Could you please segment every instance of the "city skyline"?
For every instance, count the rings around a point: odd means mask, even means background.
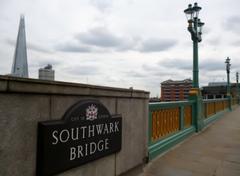
[[[181,80],[192,77],[192,42],[187,27],[187,21],[183,12],[187,5],[196,1],[176,2],[172,0],[165,2],[136,0],[114,1],[107,0],[71,1],[34,1],[28,1],[20,2],[15,0],[9,1],[3,0],[1,4],[0,21],[1,28],[0,37],[0,74],[6,74],[10,73],[13,58],[20,13],[25,15],[27,45],[28,49],[29,78],[37,78],[38,69],[48,64],[52,64],[56,74],[56,80],[62,81],[94,84],[108,86],[139,89],[150,91],[152,96],[160,95],[160,83],[166,79]],[[199,5],[203,8],[199,16],[205,23],[203,30],[202,41],[199,45],[200,79],[200,86],[205,86],[208,82],[219,81],[226,81],[225,60],[228,55],[231,59],[232,68],[231,81],[235,83],[235,72],[239,70],[240,63],[238,53],[240,41],[240,15],[238,11],[239,2],[235,0],[222,0],[218,1],[214,0],[210,2],[198,1]]]

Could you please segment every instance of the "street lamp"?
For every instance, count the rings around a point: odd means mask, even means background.
[[[201,38],[202,32],[202,28],[204,24],[198,17],[199,13],[199,12],[202,8],[197,5],[199,4],[195,3],[194,3],[193,7],[192,4],[189,4],[187,9],[183,10],[186,15],[188,22],[188,30],[191,34],[191,38],[193,42],[193,88],[199,88],[198,63],[198,43],[202,41],[202,36]]]
[[[230,75],[229,77],[230,71],[230,66],[231,66],[230,62],[230,58],[228,56],[225,62],[226,64],[227,79],[227,95],[230,95]]]
[[[228,56],[225,62],[226,64],[227,79],[227,97],[229,100],[229,108],[231,111],[231,101],[230,86],[230,75],[229,77],[230,73],[230,66],[231,66],[230,62],[230,58]]]
[[[239,74],[240,73],[236,72],[236,81],[238,85],[239,78]]]
[[[239,74],[240,73],[236,72],[236,89],[237,95],[238,105],[240,103],[240,99],[238,98],[240,98],[239,93]]]
[[[186,15],[188,23],[188,31],[190,32],[192,41],[193,41],[193,88],[190,90],[189,95],[189,100],[191,100],[195,102],[193,106],[194,116],[194,120],[193,120],[196,127],[196,131],[200,131],[204,126],[204,124],[202,116],[202,103],[203,105],[201,93],[199,89],[199,75],[198,56],[198,43],[202,41],[201,34],[202,36],[202,28],[204,24],[199,18],[199,13],[201,9],[201,7],[199,7],[197,3],[193,3],[195,5],[189,4],[187,9],[183,10]]]

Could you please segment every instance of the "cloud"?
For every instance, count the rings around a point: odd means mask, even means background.
[[[128,71],[124,73],[125,75],[125,76],[129,77],[140,78],[144,78],[148,76],[149,75],[142,73],[144,72],[139,72],[131,70],[132,71]]]
[[[225,70],[225,66],[224,62],[209,58],[210,59],[206,59],[205,61],[200,62],[199,69],[206,71],[218,71],[223,70],[223,71]]]
[[[221,42],[221,37],[219,36],[215,37],[214,37],[207,40],[206,42],[211,45],[215,46],[220,44]]]
[[[112,4],[113,0],[90,0],[90,3],[100,11],[102,12],[106,12],[108,9],[112,7]]]
[[[165,60],[158,63],[158,65],[167,69],[175,69],[185,71],[191,71],[193,68],[193,63],[192,59],[165,59]],[[210,71],[220,71],[225,70],[225,65],[224,61],[219,60],[214,58],[206,58],[208,59],[200,60],[199,63],[199,70]],[[234,68],[240,65],[237,63],[235,63],[234,66]]]
[[[13,40],[8,38],[8,39],[5,40],[5,43],[9,45],[14,46],[16,45],[16,42]]]
[[[235,33],[240,34],[240,16],[232,16],[228,18],[223,24],[224,28]]]
[[[211,73],[218,72],[216,71],[224,72],[225,74],[226,70],[226,65],[224,60],[220,60],[215,58],[209,58],[207,59],[203,60],[205,61],[200,62],[200,64],[199,68],[203,70],[208,71],[209,75]],[[231,71],[235,71],[234,70],[239,68],[240,66],[239,58],[237,57],[233,58],[231,58]]]
[[[127,51],[152,52],[159,52],[164,51],[169,49],[177,44],[177,40],[167,39],[151,39],[153,38],[147,39],[142,39],[141,37],[131,36],[123,36],[117,35],[108,30],[106,27],[97,27],[89,30],[85,32],[77,33],[79,34],[74,35],[72,41],[63,43],[56,46],[56,50],[67,52],[98,52],[121,51]]]
[[[52,51],[48,49],[46,49],[46,48],[39,45],[27,42],[27,49],[38,52],[45,53],[51,53]],[[10,45],[15,47],[16,45],[16,41],[12,40],[14,39],[9,39],[9,38],[5,40],[6,44]]]
[[[31,67],[38,68],[42,68],[46,66],[47,64],[51,64],[53,67],[54,68],[62,64],[63,62],[61,60],[53,58],[51,58],[45,57],[47,58],[41,57],[43,58],[34,58],[34,62],[31,62],[29,59],[29,68]]]
[[[156,71],[154,70],[159,70],[159,67],[153,64],[154,65],[144,64],[143,63],[142,68],[143,70],[149,72]]]
[[[142,42],[142,46],[140,47],[140,51],[143,52],[153,52],[164,51],[169,49],[177,44],[177,41],[176,40],[168,39],[150,39],[146,40]]]
[[[173,59],[165,59],[162,61],[158,63],[158,65],[166,68],[168,69],[172,68],[170,69],[176,68],[174,69],[185,70],[191,70],[192,68],[192,60],[179,59],[175,59],[175,58]]]
[[[88,45],[91,45],[99,47],[119,47],[123,45],[125,43],[123,38],[117,37],[117,36],[113,34],[105,28],[103,27],[98,27],[92,29],[87,32],[83,33],[80,33],[76,35],[76,39],[81,43]]]
[[[95,27],[97,28],[93,28],[88,31],[79,33],[73,36],[73,40],[69,41],[56,45],[55,49],[59,51],[68,52],[78,52],[82,53],[89,52],[101,52],[118,51],[122,51],[133,50],[138,41],[137,37],[133,38],[125,36],[118,36],[110,32],[107,28],[103,27]]]
[[[177,76],[178,78],[180,74],[181,77],[181,73],[179,72],[183,72],[181,70],[177,70],[171,67],[166,67],[162,65],[158,64],[148,65],[150,64],[144,64],[143,63],[142,68],[146,73],[148,75],[150,75],[150,77],[155,77],[159,78],[159,77],[163,79],[164,76],[167,79],[172,78],[176,79]],[[187,72],[185,71],[184,71],[185,73]]]
[[[34,51],[45,53],[50,53],[53,51],[50,51],[50,50],[43,47],[42,46],[31,43],[27,43],[27,48]]]
[[[90,47],[81,45],[82,44],[77,44],[73,42],[66,42],[68,43],[59,44],[54,48],[58,51],[67,52],[74,52],[85,53],[92,52],[92,49]]]
[[[240,40],[236,40],[236,41],[231,42],[231,45],[236,46],[234,47],[240,46]]]
[[[212,32],[211,28],[210,28],[206,26],[204,26],[202,30],[203,30],[203,34],[205,35],[211,33]]]
[[[98,67],[94,66],[86,65],[77,65],[73,66],[64,68],[64,71],[70,74],[82,76],[82,75],[86,76],[84,75],[95,75],[99,74],[99,70]]]

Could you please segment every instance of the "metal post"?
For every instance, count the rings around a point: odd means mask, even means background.
[[[179,123],[180,130],[183,130],[186,124],[184,124],[184,117],[185,119],[184,114],[184,110],[185,108],[183,104],[181,107],[180,105],[180,125]]]
[[[230,78],[229,71],[227,71],[227,95],[230,96]]]
[[[228,56],[225,62],[226,64],[227,79],[227,96],[229,104],[229,109],[231,112],[232,108],[232,103],[231,92],[230,88],[231,90],[230,85],[230,66],[231,66],[230,62],[230,58]]]
[[[239,91],[239,74],[240,73],[236,72],[236,91],[237,99],[237,103],[240,104],[240,100]]]
[[[198,66],[198,40],[195,38],[193,41],[193,88],[199,88],[199,74],[198,76],[199,71]],[[196,20],[194,20],[194,28],[196,28],[196,23],[195,25]]]
[[[204,124],[202,114],[202,106],[203,104],[201,92],[199,88],[199,73],[198,54],[198,43],[202,41],[201,34],[202,34],[201,30],[204,23],[200,21],[200,18],[198,18],[199,11],[201,10],[201,6],[200,8],[196,2],[193,7],[190,3],[188,7],[188,8],[183,11],[186,15],[188,19],[188,31],[190,32],[192,41],[193,41],[193,81],[193,88],[190,90],[189,95],[189,100],[195,101],[194,102],[193,109],[194,125],[196,128],[197,132],[201,130],[204,126]]]

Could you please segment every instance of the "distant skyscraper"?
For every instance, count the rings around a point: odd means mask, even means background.
[[[25,26],[24,17],[25,16],[21,15],[20,20],[19,28],[18,33],[16,44],[16,46],[15,50],[13,63],[11,73],[12,76],[23,77],[28,78],[28,69],[26,44]]]

